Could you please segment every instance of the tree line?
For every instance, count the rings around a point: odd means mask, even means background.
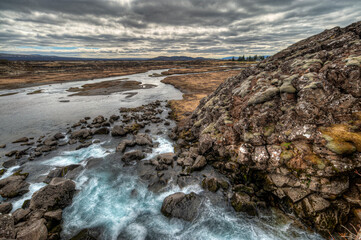
[[[231,61],[260,61],[265,59],[267,57],[265,56],[259,56],[257,55],[245,57],[243,54],[243,56],[239,56],[237,60],[235,57],[232,57]]]

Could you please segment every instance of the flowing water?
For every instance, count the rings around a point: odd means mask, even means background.
[[[170,182],[166,188],[157,193],[149,191],[145,182],[140,180],[136,172],[136,166],[124,166],[120,160],[118,153],[113,152],[118,140],[104,138],[100,143],[78,150],[64,148],[38,160],[26,163],[21,168],[30,173],[27,181],[31,182],[30,191],[22,197],[13,200],[14,209],[19,208],[26,199],[30,199],[32,194],[45,185],[42,180],[53,168],[77,164],[84,166],[74,179],[76,183],[77,191],[72,204],[63,211],[63,226],[62,239],[69,239],[83,229],[91,229],[102,239],[228,239],[258,239],[323,239],[316,234],[304,231],[296,227],[289,221],[270,211],[260,213],[259,217],[251,217],[245,214],[234,212],[227,202],[223,201],[223,196],[204,192],[198,184],[193,184],[182,188]],[[152,78],[147,75],[162,72],[159,70],[146,73],[120,77],[157,85],[156,88],[136,90],[138,94],[128,99],[123,93],[106,96],[69,97],[65,90],[71,87],[77,87],[90,82],[119,79],[115,77],[103,79],[20,89],[18,94],[0,98],[0,123],[1,141],[8,142],[22,136],[38,136],[43,132],[55,132],[61,129],[85,116],[93,117],[100,114],[107,116],[116,113],[119,107],[135,107],[158,100],[180,99],[182,94],[172,86],[160,83],[161,78]],[[163,216],[160,212],[163,199],[174,192],[182,192],[187,193],[194,192],[206,195],[202,209],[196,219],[192,222],[186,222],[179,219],[170,219]],[[159,154],[173,151],[173,142],[167,138],[167,133],[156,134],[159,127],[151,130],[153,141],[160,144],[146,156],[150,159]],[[9,176],[20,168],[16,166],[9,169],[1,178]],[[44,93],[37,95],[26,95],[37,89],[42,89]],[[59,103],[59,99],[69,99],[70,103]]]

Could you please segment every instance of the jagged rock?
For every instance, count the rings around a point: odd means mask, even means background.
[[[110,130],[109,132],[109,129],[104,127],[105,128],[101,128],[94,130],[93,134],[96,135],[104,135],[109,134]]]
[[[0,239],[15,239],[16,234],[15,229],[14,222],[14,218],[10,215],[4,214],[0,214]]]
[[[231,203],[234,209],[238,212],[244,212],[250,215],[254,216],[258,215],[257,214],[256,204],[255,203],[251,201],[251,199],[249,195],[245,193],[234,193],[231,199]]]
[[[286,194],[294,203],[299,201],[301,200],[311,193],[311,191],[307,189],[293,188],[284,188],[282,189]]]
[[[135,142],[132,140],[124,140],[120,143],[119,144],[116,149],[116,152],[121,152],[123,153],[126,149],[126,147],[131,147],[135,146]]]
[[[27,142],[30,140],[26,137],[21,137],[23,138],[20,138],[12,142],[13,143],[19,143],[23,142]]]
[[[111,135],[114,136],[122,136],[120,137],[127,135],[128,133],[122,126],[118,125],[117,125],[115,126],[114,126],[111,132]]]
[[[56,221],[60,222],[62,219],[62,211],[63,210],[59,209],[58,210],[46,212],[44,215],[44,218],[47,220],[52,221]]]
[[[175,154],[171,152],[169,153],[164,153],[157,156],[157,159],[160,164],[162,164],[171,165],[177,158]]]
[[[56,146],[58,144],[56,140],[54,139],[56,138],[46,138],[48,139],[44,140],[43,144],[47,146]]]
[[[46,240],[48,235],[48,231],[45,225],[46,222],[45,219],[40,219],[32,223],[24,228],[20,229],[18,233],[17,234],[17,238],[15,239],[24,240]]]
[[[42,188],[38,191],[34,193],[31,199],[30,204],[30,209],[33,210],[38,209],[51,210],[62,209],[70,204],[72,200],[73,196],[75,192],[75,184],[73,181],[61,178],[53,178],[50,184]]]
[[[71,138],[82,139],[86,139],[90,136],[92,135],[91,132],[91,130],[87,129],[80,129],[82,130],[75,131],[71,133]]]
[[[202,200],[200,196],[193,192],[189,194],[181,193],[183,192],[180,192],[170,195],[164,199],[161,209],[162,214],[168,217],[171,217],[180,218],[187,221],[191,221],[195,219],[201,206]]]
[[[27,176],[28,175],[24,175],[21,174],[17,175],[13,175],[1,180],[0,181],[0,195],[4,198],[11,198],[23,195],[29,191],[29,184],[25,180]]]
[[[76,147],[76,150],[83,149],[81,148],[86,148],[92,145],[94,143],[90,142],[87,142],[83,143]]]
[[[217,179],[215,178],[207,178],[203,179],[202,183],[202,187],[206,189],[207,189],[212,192],[216,192],[220,187],[220,185]]]
[[[59,132],[60,133],[56,133],[53,137],[55,138],[53,139],[59,140],[65,138],[65,135]]]
[[[138,145],[143,146],[147,145],[148,146],[152,146],[153,142],[150,136],[147,134],[140,133],[135,136],[135,143]]]
[[[20,208],[18,209],[11,214],[13,215],[15,224],[16,224],[25,220],[25,218],[29,215],[30,211],[30,209],[26,209]]]
[[[93,124],[100,124],[104,122],[105,120],[105,118],[101,115],[98,116],[93,119],[92,125]]]
[[[1,203],[0,206],[0,213],[2,214],[6,214],[10,213],[10,212],[12,209],[12,203],[6,202],[5,203]]]
[[[128,164],[133,161],[137,161],[142,159],[145,158],[145,154],[141,151],[140,150],[136,150],[134,151],[128,152],[124,154],[121,160],[126,163]]]
[[[354,172],[361,167],[361,104],[359,100],[361,96],[361,70],[360,45],[361,22],[357,22],[344,28],[334,28],[296,43],[253,67],[245,68],[236,76],[228,79],[218,87],[216,91],[201,100],[199,106],[180,128],[174,130],[184,140],[180,148],[188,149],[192,146],[198,148],[198,153],[204,156],[220,172],[228,177],[233,184],[248,183],[256,185],[254,194],[263,201],[272,200],[272,204],[284,208],[284,201],[291,202],[285,209],[293,210],[297,216],[323,233],[340,229],[350,218],[344,217],[348,208],[354,209],[357,205],[349,192],[359,179]],[[185,159],[196,159],[188,154],[188,150],[181,150],[177,163],[184,166]],[[308,216],[312,208],[317,215]],[[340,204],[341,199],[346,203]]]
[[[193,169],[191,170],[200,170],[206,166],[207,162],[205,157],[201,155],[199,155],[196,159],[194,163],[191,168]]]

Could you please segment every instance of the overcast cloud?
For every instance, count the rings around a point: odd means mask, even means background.
[[[92,57],[152,57],[162,55],[181,55],[211,57],[220,57],[236,55],[271,55],[297,41],[332,27],[339,26],[343,27],[351,23],[361,20],[361,0],[240,0],[236,1],[228,0],[0,0],[0,52],[6,53],[37,54],[67,56]]]

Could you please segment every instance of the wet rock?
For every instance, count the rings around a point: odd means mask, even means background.
[[[72,145],[77,143],[78,141],[75,139],[70,139],[68,142],[68,144]]]
[[[104,122],[105,120],[105,118],[101,115],[100,115],[95,118],[93,120],[92,124],[100,124]]]
[[[56,140],[53,139],[55,138],[49,138],[45,140],[44,140],[43,144],[47,146],[56,146],[58,144]]]
[[[231,204],[236,211],[239,212],[244,212],[252,216],[256,216],[257,214],[256,205],[255,203],[251,201],[251,199],[249,195],[244,193],[234,193],[231,199]]]
[[[164,199],[161,209],[162,214],[168,217],[173,217],[182,219],[186,221],[191,221],[195,219],[197,217],[199,209],[200,209],[202,201],[201,197],[197,194],[193,192],[189,194],[181,193],[183,192],[179,192],[171,195],[170,195]]]
[[[6,161],[1,165],[5,168],[9,168],[17,165],[17,160],[15,159],[11,159]]]
[[[36,151],[41,153],[42,152],[48,152],[52,151],[52,148],[49,146],[42,146],[37,148],[36,147]]]
[[[48,231],[45,225],[46,221],[45,219],[40,219],[36,221],[30,224],[30,225],[20,229],[17,234],[17,239],[24,240],[46,240],[48,235]]]
[[[12,209],[12,203],[6,202],[5,203],[1,203],[0,206],[0,213],[2,214],[6,214],[10,213],[10,212]]]
[[[220,185],[218,181],[218,179],[214,178],[204,178],[202,182],[202,186],[203,188],[208,190],[212,192],[217,192],[217,191],[220,187]]]
[[[114,138],[114,136],[119,136],[121,137],[127,135],[128,133],[122,126],[118,125],[114,126],[111,132],[111,134]]]
[[[0,181],[0,195],[4,198],[11,198],[23,195],[29,191],[29,184],[25,180],[27,176],[28,175],[13,175],[1,180]]]
[[[193,165],[192,166],[192,170],[200,170],[206,166],[207,162],[205,157],[201,155],[199,155],[196,159]]]
[[[59,209],[58,210],[46,212],[44,215],[44,218],[49,221],[56,221],[60,222],[62,219],[62,211],[63,210]]]
[[[110,130],[109,132],[109,129],[104,127],[105,128],[100,128],[93,131],[93,134],[96,135],[105,135],[109,134]]]
[[[53,137],[55,138],[53,139],[59,140],[65,138],[65,135],[59,132],[60,133],[56,133]]]
[[[80,144],[80,145],[76,147],[76,150],[83,149],[81,148],[86,148],[92,145],[94,143],[90,142],[85,142],[87,143]]]
[[[70,239],[71,240],[95,240],[100,239],[96,236],[99,234],[93,233],[95,232],[91,230],[93,229],[84,229],[80,231],[80,232]]]
[[[0,239],[15,239],[16,234],[15,229],[14,222],[14,218],[10,215],[5,214],[1,214],[0,217]]]
[[[283,190],[286,194],[294,203],[299,201],[301,200],[311,193],[311,191],[307,189],[293,188],[283,188]]]
[[[71,138],[76,139],[86,139],[92,135],[91,132],[91,130],[87,129],[80,129],[82,130],[75,131],[71,133]]]
[[[164,153],[157,156],[157,159],[160,164],[162,164],[171,165],[177,158],[175,154],[171,152],[169,153]]]
[[[124,153],[126,149],[126,147],[131,147],[135,146],[135,142],[132,140],[127,140],[129,139],[125,140],[124,140],[117,146],[116,151],[116,152],[120,152]]]
[[[116,115],[111,115],[109,119],[113,121],[116,121],[120,119],[120,116]]]
[[[12,215],[14,218],[15,225],[16,224],[20,222],[25,221],[26,217],[29,215],[30,211],[31,210],[27,209],[20,208],[18,209],[12,213]]]
[[[153,144],[153,142],[151,138],[151,137],[147,134],[140,133],[135,136],[135,143],[138,145],[143,146],[147,145],[148,146],[152,146]]]
[[[30,140],[26,137],[21,137],[23,138],[20,138],[12,142],[13,143],[19,143],[23,142],[27,142]]]
[[[18,151],[16,150],[12,150],[14,151],[11,151],[5,154],[5,156],[10,157],[14,156]]]
[[[2,144],[1,146],[0,144],[0,149],[5,148],[6,148],[6,144]]]
[[[70,204],[72,200],[73,196],[75,192],[75,184],[73,181],[61,178],[53,178],[50,184],[42,188],[38,191],[34,193],[31,199],[30,204],[30,209],[33,210],[37,209],[52,210],[62,209]]]
[[[134,151],[128,152],[124,154],[121,160],[124,162],[129,164],[130,162],[134,161],[138,161],[144,158],[145,158],[145,154],[141,151],[140,150],[136,150]]]

